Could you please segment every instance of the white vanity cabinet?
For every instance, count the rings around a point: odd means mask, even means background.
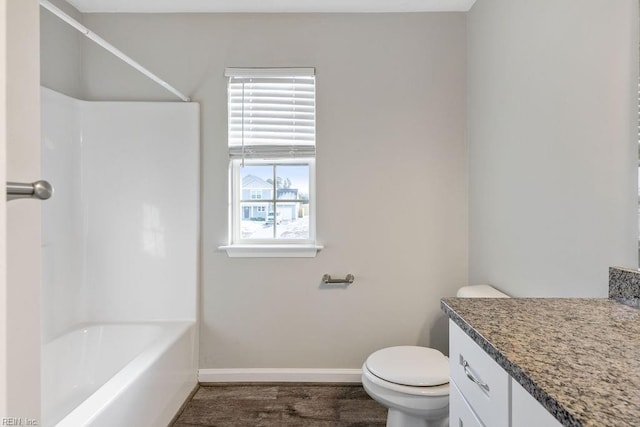
[[[450,319],[450,374],[451,378],[450,397],[450,427],[484,426],[491,427],[554,427],[562,425],[524,389],[462,330]]]
[[[510,378],[506,371],[501,367],[464,332],[454,323],[450,320],[450,355],[449,359],[451,383],[455,386],[482,425],[494,427],[510,427],[509,408]],[[459,427],[459,415],[450,413],[450,425]]]

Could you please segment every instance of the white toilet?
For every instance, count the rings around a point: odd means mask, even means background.
[[[362,368],[362,384],[367,393],[375,400],[388,408],[387,427],[448,427],[449,397],[449,373],[448,358],[438,350],[416,346],[396,346],[376,351],[368,357]],[[457,297],[465,297],[509,298],[507,295],[488,285],[466,286],[458,290]]]

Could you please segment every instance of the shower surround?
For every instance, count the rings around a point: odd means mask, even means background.
[[[54,198],[43,204],[42,357],[42,393],[43,425],[75,426],[123,425],[152,426],[167,424],[197,383],[196,316],[199,203],[199,109],[198,103],[152,102],[95,102],[79,101],[43,87],[42,94],[42,172],[55,187]]]

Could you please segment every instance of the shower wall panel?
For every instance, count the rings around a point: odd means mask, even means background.
[[[199,213],[199,105],[194,103],[102,102],[80,101],[42,88],[42,114],[43,176],[55,186],[55,196],[43,205],[43,342],[48,341],[78,323],[162,320],[195,320]]]
[[[198,154],[198,105],[193,103],[91,102],[82,110],[84,165],[86,171],[83,182],[86,202],[87,236],[87,285],[90,321],[195,319],[196,292],[199,179]]]
[[[83,217],[82,196],[82,162],[80,114],[81,103],[76,100],[43,88],[41,95],[42,112],[41,117],[42,144],[41,148],[42,164],[42,177],[55,185],[54,197],[42,203],[42,340],[45,342],[85,319],[87,314],[86,289],[84,285],[85,243],[83,237],[86,224]]]

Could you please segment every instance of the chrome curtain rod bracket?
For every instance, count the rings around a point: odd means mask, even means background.
[[[324,274],[322,278],[322,282],[326,284],[351,284],[354,282],[355,278],[353,274],[347,274],[345,278],[343,279],[332,279],[331,275],[327,274]]]
[[[49,199],[53,194],[54,190],[50,183],[44,180],[40,180],[33,183],[25,183],[7,182],[6,187],[6,196],[8,201],[18,199],[29,198],[41,200]]]

